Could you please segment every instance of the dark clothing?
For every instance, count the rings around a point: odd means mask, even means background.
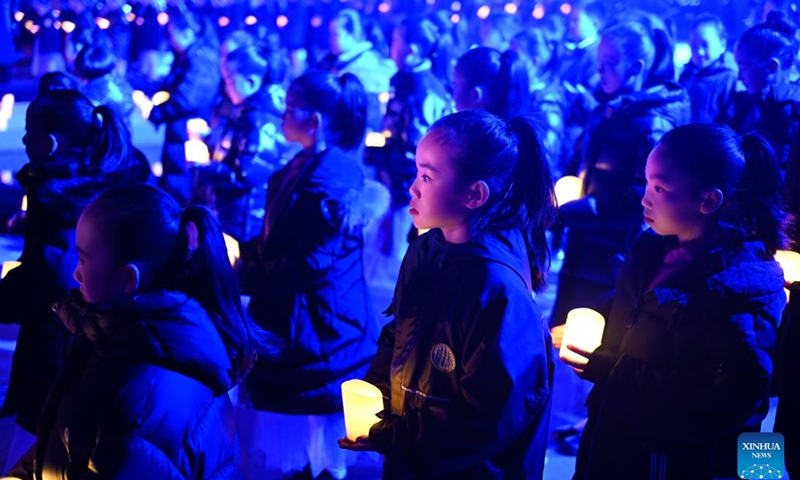
[[[784,435],[785,443],[784,457],[786,464],[786,472],[790,477],[800,475],[800,385],[797,381],[797,375],[800,370],[800,310],[800,282],[795,282],[790,287],[790,299],[783,316],[779,331],[779,340],[773,385],[778,398],[778,403],[775,422],[773,430]]]
[[[168,101],[153,108],[148,119],[156,125],[166,123],[166,135],[162,155],[163,174],[158,184],[175,197],[178,202],[185,204],[189,198],[191,184],[186,164],[184,142],[188,140],[186,125],[188,119],[198,117],[205,118],[209,117],[221,77],[218,50],[199,39],[185,52],[177,57],[161,89],[171,94]]]
[[[25,243],[20,266],[10,272],[0,283],[0,301],[5,306],[0,317],[1,323],[20,323],[20,328],[12,364],[8,393],[2,410],[4,414],[16,414],[18,423],[25,431],[35,433],[40,412],[62,362],[69,334],[55,317],[50,307],[55,302],[66,295],[69,289],[77,286],[72,274],[78,260],[74,242],[76,224],[82,210],[97,193],[106,188],[116,184],[135,180],[136,172],[121,172],[116,175],[83,176],[76,173],[80,158],[80,151],[56,155],[39,164],[26,164],[17,175],[17,179],[26,192],[28,200],[25,227]]]
[[[77,335],[70,350],[69,361],[56,382],[42,416],[35,451],[36,478],[86,479],[91,478],[227,479],[240,478],[233,410],[227,392],[237,381],[227,345],[212,319],[196,301],[181,293],[158,291],[137,296],[121,305],[110,307],[91,306],[79,300],[53,306],[63,323]],[[24,478],[32,478],[34,472],[26,470]]]
[[[577,461],[576,479],[643,479],[652,468],[666,469],[666,479],[736,477],[737,436],[744,431],[757,431],[769,408],[768,390],[772,373],[776,331],[785,302],[782,270],[760,241],[746,241],[742,232],[724,225],[714,244],[695,255],[694,260],[677,270],[665,269],[664,260],[677,245],[676,237],[661,237],[650,231],[644,233],[633,247],[622,267],[611,311],[606,323],[601,346],[591,355],[583,377],[596,384],[588,400],[589,419]]]
[[[207,203],[217,211],[218,216],[226,231],[238,240],[250,240],[261,233],[268,178],[282,166],[284,154],[287,150],[286,140],[281,133],[281,116],[284,110],[285,94],[279,85],[266,85],[259,92],[246,99],[242,105],[235,107],[229,119],[225,122],[217,144],[212,146],[212,164],[198,169],[200,184],[212,190],[213,199],[206,197]]]
[[[561,178],[564,168],[564,161],[566,157],[567,142],[565,126],[565,111],[567,104],[565,92],[560,79],[553,70],[557,67],[552,66],[552,68],[542,73],[540,77],[531,81],[532,114],[539,119],[542,126],[543,140],[546,146],[552,174],[554,178]]]
[[[302,153],[270,178],[268,189],[266,239],[257,238],[242,250],[243,286],[246,294],[253,296],[248,311],[260,326],[283,340],[286,349],[275,359],[259,358],[247,380],[248,393],[254,407],[259,410],[282,413],[319,415],[342,411],[340,383],[349,379],[362,377],[376,349],[377,328],[364,275],[362,226],[384,213],[388,203],[388,193],[374,182],[366,182],[356,158],[335,146],[317,154]]]
[[[113,73],[109,73],[89,81],[84,87],[84,93],[89,100],[95,105],[104,105],[110,108],[123,119],[130,130],[131,126],[131,116],[135,107],[132,97],[133,90],[126,78]]]
[[[718,59],[708,66],[701,69],[691,62],[686,64],[678,82],[687,89],[691,103],[691,123],[724,123],[732,104],[738,75],[738,68],[731,54],[726,52]]]
[[[384,130],[391,132],[391,136],[401,138],[406,142],[416,146],[435,121],[452,112],[452,104],[450,96],[442,83],[435,75],[429,65],[424,65],[414,70],[405,70],[397,72],[391,79],[392,96],[387,106],[387,110],[383,125]]]
[[[464,244],[448,244],[440,230],[435,229],[417,238],[411,245],[403,261],[392,304],[386,312],[394,318],[381,332],[378,352],[365,379],[381,389],[388,403],[383,419],[371,428],[369,438],[375,449],[386,456],[384,479],[493,479],[498,478],[526,479],[541,478],[544,466],[552,382],[551,342],[539,308],[531,296],[530,269],[522,236],[515,231],[483,235]]]
[[[786,168],[790,152],[800,133],[800,84],[777,84],[766,87],[760,95],[751,95],[746,92],[738,92],[734,97],[732,113],[728,121],[729,125],[740,134],[755,132],[764,136],[772,146],[779,159],[782,168]]]

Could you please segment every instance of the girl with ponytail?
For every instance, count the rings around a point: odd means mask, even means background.
[[[116,476],[201,479],[227,471],[229,476],[236,476],[238,448],[233,422],[234,412],[227,392],[247,374],[259,352],[270,356],[272,348],[267,334],[250,322],[243,309],[237,280],[228,260],[220,226],[210,210],[200,207],[181,208],[168,194],[154,187],[141,184],[109,188],[89,203],[78,221],[76,243],[79,259],[73,275],[79,286],[66,301],[53,305],[53,310],[74,337],[65,366],[53,387],[40,419],[32,472],[25,472],[24,478],[40,478],[42,472],[62,472],[68,478]],[[206,461],[194,461],[202,455]]]
[[[689,124],[668,132],[648,157],[645,172],[647,184],[642,201],[644,219],[651,228],[639,237],[623,263],[600,347],[592,352],[566,345],[583,358],[579,361],[565,361],[583,378],[596,384],[588,400],[589,416],[578,454],[576,479],[625,478],[681,478],[690,469],[702,478],[734,478],[737,474],[737,437],[744,432],[757,432],[769,408],[768,389],[771,379],[777,327],[786,301],[783,273],[773,254],[787,245],[780,195],[781,175],[774,152],[764,139],[754,134],[741,136],[722,124]]]
[[[458,59],[453,74],[453,95],[457,111],[481,109],[505,119],[531,111],[530,82],[526,64],[516,51],[510,50],[503,52],[487,47],[478,47],[468,51]]]
[[[0,297],[6,306],[0,314],[0,323],[20,323],[20,332],[14,356],[8,392],[2,411],[15,416],[22,431],[16,433],[18,445],[24,445],[24,437],[34,433],[43,404],[61,366],[69,334],[54,317],[50,305],[65,295],[75,284],[69,270],[75,262],[74,231],[81,211],[96,193],[110,186],[147,180],[150,165],[134,156],[129,134],[122,119],[106,106],[95,107],[84,95],[73,90],[56,90],[42,93],[30,103],[26,115],[26,133],[23,141],[29,160],[15,176],[27,195],[27,211],[21,213],[25,220],[22,265],[0,282]]]
[[[544,289],[549,257],[545,234],[555,215],[555,201],[549,165],[532,119],[518,116],[507,121],[483,111],[468,111],[451,114],[436,122],[417,148],[417,177],[411,188],[410,213],[417,228],[432,229],[413,241],[404,259],[389,314],[393,318],[380,335],[379,350],[365,379],[379,387],[387,401],[386,408],[367,436],[339,441],[343,449],[374,450],[386,456],[384,478],[541,478],[544,466],[552,382],[551,339],[532,294]]]
[[[303,151],[270,178],[262,233],[242,251],[242,271],[246,293],[252,296],[248,311],[260,326],[284,340],[286,347],[277,358],[260,358],[246,381],[250,409],[242,410],[242,437],[250,478],[281,478],[306,471],[314,478],[324,474],[339,479],[346,475],[348,458],[336,445],[337,434],[344,431],[341,397],[341,382],[363,376],[376,348],[377,326],[364,276],[362,228],[385,212],[389,195],[378,183],[365,180],[357,157],[352,152],[362,146],[366,122],[366,96],[360,82],[350,73],[338,78],[327,72],[311,71],[294,80],[288,90],[282,126],[287,140],[301,144]]]

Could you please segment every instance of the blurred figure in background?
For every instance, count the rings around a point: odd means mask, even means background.
[[[116,59],[113,52],[102,44],[94,44],[86,47],[79,53],[75,61],[75,69],[84,82],[83,92],[94,105],[105,105],[112,109],[126,124],[130,132],[131,122],[131,115],[135,107],[132,97],[132,88],[125,77],[116,73]]]

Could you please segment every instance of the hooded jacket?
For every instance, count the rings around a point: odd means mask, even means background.
[[[667,285],[649,287],[668,251],[676,245],[675,237],[661,237],[647,230],[633,246],[621,270],[613,303],[600,346],[590,358],[583,377],[596,384],[588,400],[590,418],[578,458],[576,479],[606,478],[611,471],[623,479],[647,478],[634,465],[650,470],[655,456],[669,478],[681,478],[688,472],[696,472],[698,478],[733,477],[736,472],[736,436],[745,431],[757,430],[769,407],[768,396],[778,322],[786,302],[782,270],[759,241],[746,241],[743,234],[732,227],[724,227],[722,238],[706,256],[699,257],[682,278]]]
[[[23,478],[51,479],[130,478],[187,479],[221,479],[242,478],[239,471],[233,410],[226,392],[238,382],[226,344],[211,318],[197,302],[178,292],[157,291],[142,295],[116,307],[96,307],[77,299],[54,305],[53,309],[64,323],[76,336],[67,362],[54,386],[41,418],[32,470],[28,467]]]
[[[413,242],[403,262],[393,300],[387,312],[394,319],[381,331],[379,350],[365,379],[382,389],[387,406],[382,419],[372,427],[369,436],[374,449],[386,456],[384,479],[434,478],[463,479],[512,478],[525,479],[540,478],[543,471],[552,383],[551,341],[540,310],[533,299],[525,245],[518,231],[484,235],[464,244],[448,244],[441,231],[435,228]]]
[[[362,377],[376,349],[377,326],[364,276],[362,227],[385,213],[389,200],[388,192],[374,181],[366,181],[355,157],[333,146],[306,159],[299,156],[269,179],[267,211],[274,202],[281,202],[266,239],[257,238],[242,250],[243,290],[252,297],[248,310],[253,319],[262,327],[283,340],[284,352],[275,359],[259,358],[246,383],[252,405],[258,410],[294,414],[329,414],[342,410],[340,383],[349,379]],[[295,162],[305,162],[293,180]],[[290,190],[283,185],[294,183]]]
[[[738,67],[733,57],[729,52],[725,52],[722,56],[703,69],[699,68],[693,63],[687,63],[680,76],[679,83],[687,89],[691,103],[691,123],[723,123],[733,100],[738,74]]]

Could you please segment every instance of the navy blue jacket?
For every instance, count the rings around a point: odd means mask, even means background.
[[[727,52],[706,68],[700,69],[692,63],[688,63],[681,74],[679,81],[687,90],[691,101],[691,123],[723,123],[733,102],[738,72],[738,68],[731,54]]]
[[[260,326],[284,341],[284,352],[275,359],[259,358],[245,383],[253,406],[259,410],[295,414],[328,414],[342,410],[340,383],[349,379],[362,377],[375,352],[378,330],[364,276],[362,226],[384,214],[388,205],[388,192],[375,182],[366,182],[356,158],[334,146],[310,158],[299,173],[288,202],[278,214],[265,242],[258,238],[242,251],[244,292],[252,296],[248,312]],[[293,167],[292,162],[272,176],[269,182],[267,208],[275,201],[281,186]]]
[[[447,479],[540,479],[543,471],[552,383],[552,370],[550,337],[532,293],[525,245],[519,233],[487,234],[464,244],[448,244],[440,230],[435,229],[413,241],[404,259],[392,304],[387,312],[394,318],[382,331],[378,351],[366,379],[380,388],[388,401],[386,416],[371,428],[369,438],[376,450],[386,456],[384,479],[430,478]]]
[[[57,304],[53,308],[67,327],[76,334],[68,360],[53,388],[40,421],[33,465],[19,466],[23,478],[112,479],[154,478],[163,479],[226,479],[243,478],[239,470],[234,413],[227,391],[238,382],[226,343],[211,318],[199,304],[182,293],[159,291],[135,297],[126,304],[112,308],[100,308],[75,300]]]
[[[668,285],[648,288],[670,248],[675,246],[675,237],[661,237],[647,230],[634,245],[621,270],[612,307],[600,346],[590,358],[583,377],[596,384],[589,398],[589,422],[583,436],[575,479],[603,479],[613,472],[616,479],[646,479],[656,457],[659,465],[666,465],[667,478],[683,478],[690,471],[699,479],[736,476],[737,435],[757,429],[769,409],[768,394],[778,322],[786,302],[781,268],[759,241],[746,241],[740,231],[727,226],[715,247],[679,279]]]

